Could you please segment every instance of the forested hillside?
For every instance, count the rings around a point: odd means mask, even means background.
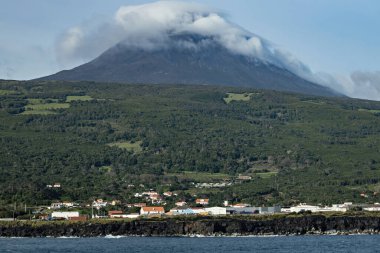
[[[86,201],[99,197],[129,200],[141,185],[159,190],[181,190],[180,194],[188,196],[206,196],[217,205],[223,200],[244,201],[256,204],[290,203],[300,201],[315,203],[328,203],[344,201],[379,202],[380,181],[380,103],[346,98],[326,98],[252,89],[209,86],[171,85],[132,85],[86,82],[70,82],[38,81],[34,82],[0,81],[0,204],[19,202],[34,204],[47,204],[54,200],[69,200]],[[232,182],[224,187],[196,188],[196,183],[210,183]],[[251,180],[236,180],[239,174],[252,177]],[[62,188],[54,189],[46,186],[58,182]]]

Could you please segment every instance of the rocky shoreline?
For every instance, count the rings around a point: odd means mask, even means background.
[[[190,236],[194,235],[209,236],[244,236],[275,235],[336,234],[380,234],[380,216],[375,215],[371,216],[367,215],[344,215],[336,216],[314,215],[281,215],[279,216],[255,217],[234,217],[230,216],[222,217],[204,217],[190,218],[186,217],[159,219],[119,220],[109,220],[80,222],[60,221],[28,221],[0,222],[0,237],[94,237],[110,235],[115,236]]]

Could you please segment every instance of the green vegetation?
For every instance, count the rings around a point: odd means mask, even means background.
[[[22,115],[45,115],[56,114],[55,112],[47,110],[36,110],[32,109],[34,110],[30,110],[24,111],[20,114]]]
[[[99,171],[109,173],[112,171],[112,167],[110,166],[101,166],[99,169]]]
[[[226,103],[228,104],[232,102],[233,101],[249,101],[254,94],[255,96],[255,93],[227,93],[227,97],[223,98]]]
[[[171,177],[176,177],[182,180],[186,180],[194,182],[210,182],[224,180],[228,180],[232,178],[231,175],[230,175],[223,173],[216,173],[200,172],[186,171],[182,171],[184,172],[176,173],[167,173],[166,176]]]
[[[221,204],[225,199],[234,202],[246,202],[256,205],[287,204],[301,202],[330,204],[344,201],[363,202],[380,202],[379,188],[380,182],[380,113],[370,113],[380,110],[380,102],[343,98],[326,98],[244,88],[180,85],[133,85],[85,82],[0,81],[0,90],[14,90],[18,93],[0,95],[0,206],[12,208],[13,203],[26,203],[30,205],[49,204],[54,200],[88,201],[95,198],[130,200],[135,192],[151,189],[178,191],[187,198],[192,198],[191,194],[209,197],[212,204]],[[193,186],[199,182],[222,182],[235,179],[239,174],[252,176],[252,180],[241,180],[223,188],[200,189]],[[86,102],[64,103],[69,96],[77,97],[90,96],[97,99]],[[244,102],[232,102],[228,104],[223,100],[227,93],[243,96]],[[48,189],[45,185],[60,182],[62,187],[58,189]],[[145,188],[138,188],[141,183]]]
[[[260,177],[263,178],[269,178],[276,175],[278,173],[276,172],[266,172],[264,173],[255,173],[255,175]]]
[[[46,110],[65,109],[66,109],[70,107],[70,104],[64,103],[47,103],[45,104],[33,104],[25,106],[25,109],[28,110],[33,110],[37,111]]]
[[[359,109],[359,111],[366,112],[368,112],[378,114],[380,113],[380,110],[375,110],[363,109]]]
[[[71,103],[69,102],[78,101],[90,101],[94,99],[92,97],[87,95],[82,95],[84,96],[67,96],[66,98],[66,102]]]
[[[111,147],[118,147],[118,148],[127,150],[132,152],[137,153],[142,151],[141,145],[142,143],[141,141],[133,142],[133,143],[128,141],[126,142],[116,142],[108,144],[107,145]]]
[[[8,90],[0,89],[0,96],[9,95],[16,94],[19,92],[12,90]]]

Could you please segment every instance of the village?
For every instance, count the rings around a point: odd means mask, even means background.
[[[252,206],[247,203],[230,203],[227,199],[218,206],[210,206],[210,198],[197,198],[191,201],[182,200],[178,200],[177,193],[168,191],[161,194],[153,190],[143,192],[135,192],[133,200],[129,203],[123,203],[119,200],[106,200],[98,198],[89,203],[80,203],[67,201],[59,202],[52,202],[50,206],[40,206],[32,211],[29,219],[38,220],[60,220],[83,221],[90,219],[130,219],[160,217],[187,216],[216,216],[239,215],[270,215],[282,213],[286,214],[312,212],[310,213],[327,212],[369,211],[380,211],[380,203],[368,204],[355,204],[351,202],[346,202],[342,204],[334,204],[330,206],[315,205],[311,205],[304,203],[288,207],[282,207],[278,205],[272,206]],[[21,219],[17,217],[0,220],[8,220]],[[50,187],[59,187],[59,185],[53,185]]]

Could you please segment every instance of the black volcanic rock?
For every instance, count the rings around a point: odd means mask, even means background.
[[[101,222],[96,220],[92,220],[85,222],[49,222],[37,221],[6,222],[0,223],[0,237],[58,237],[62,236],[93,237],[110,235],[119,236],[178,236],[203,235],[207,236],[218,235],[291,235],[316,234],[379,234],[380,230],[380,218],[375,216],[333,216],[327,217],[323,215],[307,215],[302,217],[285,217],[262,219],[256,219],[253,216],[244,218],[240,217],[182,217],[174,219],[119,220],[112,220]]]
[[[50,76],[40,78],[40,80],[94,81],[105,82],[137,83],[150,84],[203,84],[250,87],[262,89],[268,89],[326,96],[333,96],[339,94],[330,89],[303,79],[287,70],[265,62],[255,58],[232,53],[210,37],[187,34],[172,36],[166,44],[156,49],[141,49],[120,43],[106,51],[94,60],[70,70],[62,71]]]

